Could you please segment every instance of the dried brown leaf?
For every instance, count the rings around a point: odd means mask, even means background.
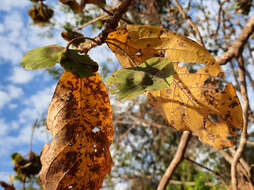
[[[82,190],[94,190],[99,189],[105,176],[111,169],[112,165],[112,161],[109,150],[109,147],[112,142],[113,135],[112,116],[112,112],[107,92],[102,80],[98,74],[85,78],[80,78],[69,72],[65,72],[61,77],[58,83],[53,97],[49,107],[47,122],[47,126],[53,137],[52,143],[44,146],[41,157],[42,167],[40,175],[40,180],[44,190],[65,190],[69,189]]]

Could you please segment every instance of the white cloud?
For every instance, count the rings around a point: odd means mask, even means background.
[[[0,111],[2,109],[4,105],[10,101],[10,98],[6,92],[2,91],[0,91]]]
[[[8,129],[8,127],[4,120],[0,118],[0,136],[7,135]]]
[[[36,119],[42,116],[40,115],[45,112],[47,109],[49,105],[51,98],[52,98],[55,87],[55,85],[50,86],[52,87],[48,87],[40,91],[28,98],[24,101],[25,107],[19,115],[19,123],[23,123],[22,124],[31,122]]]
[[[3,45],[4,43],[4,47],[0,48],[0,59],[1,57],[4,61],[8,62],[9,61],[14,64],[17,64],[21,59],[23,54],[19,48],[14,44],[10,43],[8,40],[5,36],[0,36],[0,41]]]
[[[32,4],[27,0],[18,0],[18,3],[17,0],[1,0],[1,3],[0,10],[5,11],[9,11],[15,8],[22,8],[28,5],[28,4]]]
[[[12,173],[8,172],[4,172],[0,171],[0,180],[8,183],[9,181],[9,175]]]
[[[12,110],[18,107],[18,105],[16,104],[11,104],[11,102],[8,106],[8,108]]]
[[[39,111],[43,111],[46,110],[53,95],[55,87],[55,85],[48,87],[38,92],[25,101],[25,104],[34,108]]]
[[[2,107],[9,103],[14,99],[16,99],[22,96],[23,96],[24,93],[22,89],[13,85],[9,85],[4,88],[2,87],[1,86],[2,90],[0,90],[0,109],[4,108]]]
[[[18,84],[22,84],[27,83],[33,79],[34,75],[35,74],[31,71],[27,71],[20,67],[14,67],[13,72],[13,73],[9,78],[9,80],[13,83]]]
[[[0,33],[4,31],[4,25],[0,23]]]
[[[10,128],[13,129],[18,129],[19,128],[19,124],[15,119],[13,122],[12,120],[9,124]]]
[[[13,85],[11,85],[7,86],[7,88],[8,94],[10,98],[17,98],[21,97],[24,93],[22,89]]]
[[[92,59],[98,63],[100,63],[101,64],[106,62],[107,60],[107,58],[114,58],[113,62],[114,61],[116,62],[117,60],[113,54],[106,45],[102,45],[104,46],[101,46],[91,49],[88,54],[89,54],[89,55]]]

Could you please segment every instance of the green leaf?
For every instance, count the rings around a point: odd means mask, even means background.
[[[94,75],[93,73],[97,71],[98,69],[98,64],[91,59],[88,55],[81,55],[79,50],[75,50],[71,49],[63,53],[61,57],[60,63],[65,70],[73,73],[79,76],[80,77],[86,77]]]
[[[112,94],[119,94],[118,99],[130,99],[141,94],[145,92],[145,91],[160,90],[169,86],[173,79],[174,70],[172,64],[165,58],[161,58],[155,57],[150,59],[136,67],[123,68],[115,72],[107,79],[107,83]]]
[[[23,161],[24,161],[24,159],[22,155],[16,152],[12,154],[11,153],[12,162],[15,163],[19,163]]]
[[[24,55],[20,64],[26,69],[38,69],[42,68],[51,67],[55,65],[59,60],[61,55],[64,50],[64,47],[54,44],[52,45],[45,46],[38,48],[34,49],[28,52]]]

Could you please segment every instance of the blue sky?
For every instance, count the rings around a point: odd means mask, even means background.
[[[62,15],[57,9],[53,19],[58,23],[53,33],[53,38],[43,38],[39,35],[47,30],[30,24],[32,23],[26,12],[32,5],[29,0],[1,0],[0,13],[0,42],[2,46],[0,49],[0,156],[1,160],[0,165],[0,180],[9,181],[8,174],[15,174],[12,170],[13,166],[11,162],[10,155],[14,152],[19,152],[25,156],[27,155],[29,148],[29,143],[31,131],[31,127],[35,119],[41,117],[42,114],[47,112],[47,108],[54,91],[56,83],[48,73],[42,70],[32,71],[25,71],[19,64],[24,53],[34,48],[42,46],[56,43],[61,45],[65,45],[65,41],[60,37],[61,25],[66,19],[71,21],[72,15]],[[50,135],[43,127],[35,132],[33,144],[33,150],[39,154],[44,144],[50,142]],[[107,57],[112,57],[110,51],[103,46],[95,49],[90,52],[91,57],[99,63],[105,62]],[[88,28],[84,32],[87,36],[96,35]],[[47,1],[51,3],[52,1]]]

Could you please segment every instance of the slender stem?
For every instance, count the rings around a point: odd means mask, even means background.
[[[246,143],[254,146],[254,142],[250,141],[247,141]]]
[[[26,177],[25,175],[22,179],[22,185],[21,190],[25,190],[26,189],[25,186],[26,181]]]
[[[32,151],[32,145],[33,139],[35,128],[37,125],[38,120],[36,119],[33,124],[32,127],[32,129],[30,139],[30,147],[29,156]]]
[[[191,135],[189,134],[192,134],[188,131],[184,131],[181,137],[179,145],[176,153],[174,157],[166,171],[161,179],[159,184],[157,188],[157,190],[165,190],[169,181],[178,165],[180,164],[183,159],[184,155],[185,152]]]
[[[105,8],[101,7],[102,10],[108,14],[108,15],[113,16],[113,13],[109,12],[112,10],[106,10]],[[134,24],[132,22],[126,19],[121,17],[120,19],[122,20],[128,24]]]
[[[118,23],[123,15],[127,10],[129,6],[133,0],[123,0],[122,2],[115,12],[111,18],[107,20],[105,24],[105,28],[103,30],[98,36],[94,38],[94,41],[88,44],[83,45],[79,47],[85,54],[92,48],[99,45],[103,44],[106,40],[108,34],[114,30],[118,25]]]
[[[246,144],[247,140],[247,132],[248,118],[249,100],[248,101],[247,86],[245,76],[245,70],[243,57],[242,54],[242,52],[238,58],[238,60],[239,70],[238,68],[240,83],[240,90],[242,98],[243,106],[243,127],[241,135],[240,142],[239,146],[234,155],[233,160],[231,166],[231,174],[232,186],[233,190],[238,190],[237,183],[236,165],[240,158]]]
[[[99,20],[101,20],[107,17],[109,17],[109,14],[105,14],[100,16],[99,16],[96,18],[86,23],[85,23],[82,25],[76,28],[74,31],[77,31],[82,29],[87,26],[87,25],[92,24],[98,21]],[[111,11],[119,7],[119,5],[117,5],[115,6],[108,10]]]
[[[181,5],[178,1],[179,0],[174,0],[175,3],[179,11],[182,15],[184,19],[187,19],[187,21],[195,31],[196,35],[199,39],[199,42],[205,47],[203,40],[203,39],[200,32],[198,28],[193,22],[191,19],[191,17],[187,15],[187,14],[183,9]]]
[[[93,41],[95,41],[94,38],[87,37],[83,36],[78,36],[80,37],[77,37],[68,42],[68,43],[65,48],[66,51],[69,49],[70,45],[74,43],[74,42],[78,40],[85,39]]]
[[[110,41],[106,41],[107,44],[110,44],[118,48],[124,55],[128,57],[132,64],[131,66],[135,66],[139,65],[135,63],[135,62],[125,50],[118,45]]]
[[[220,174],[220,173],[213,170],[199,163],[198,163],[195,161],[187,157],[184,157],[185,159],[186,160],[204,169],[205,169],[210,172],[217,176],[222,182],[223,183],[226,188],[227,186],[227,185],[224,179]]]
[[[228,61],[232,60],[234,57],[238,57],[241,52],[243,48],[243,47],[252,33],[253,33],[254,29],[254,14],[249,20],[247,24],[246,24],[238,38],[234,41],[232,45],[228,50],[227,52],[226,52],[217,59],[216,62],[221,65],[225,65]]]

